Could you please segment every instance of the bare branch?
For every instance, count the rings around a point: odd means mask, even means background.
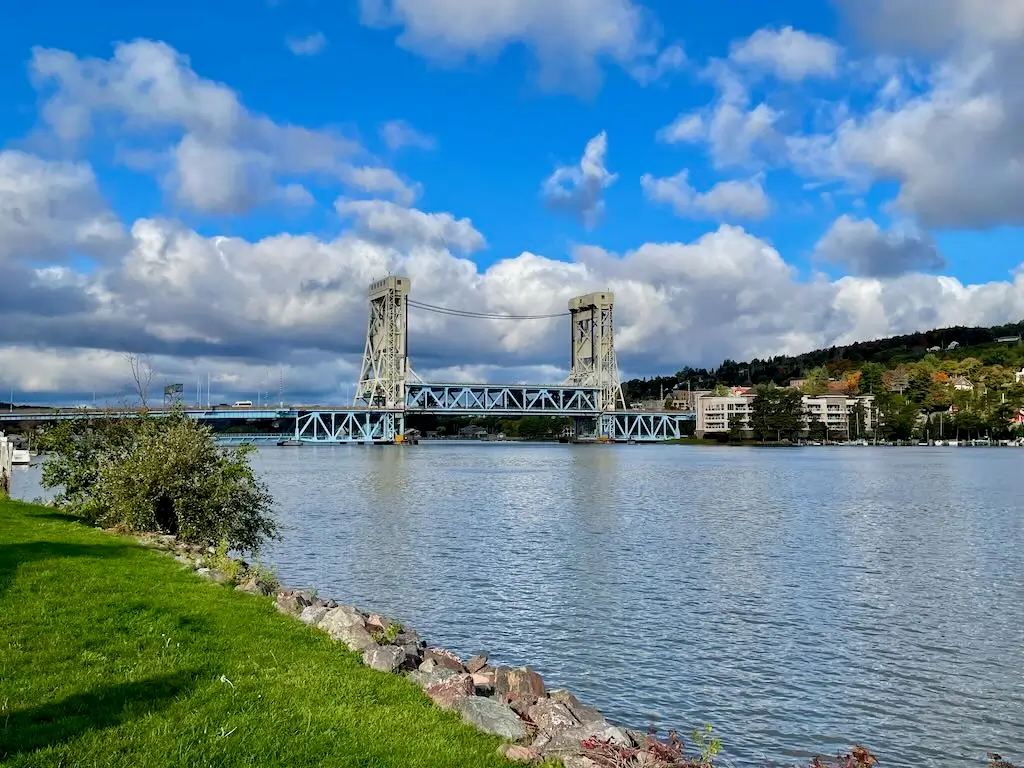
[[[136,394],[137,394],[144,410],[148,408],[149,391],[154,375],[154,371],[150,355],[139,355],[132,353],[127,353],[125,357],[129,364]]]

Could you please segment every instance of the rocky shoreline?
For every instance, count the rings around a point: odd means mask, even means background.
[[[384,673],[403,675],[421,688],[436,706],[458,713],[461,719],[483,732],[505,739],[499,751],[512,761],[528,764],[559,761],[567,768],[600,768],[625,764],[663,767],[709,765],[710,761],[699,756],[686,756],[675,733],[664,743],[653,735],[616,726],[565,689],[548,690],[540,675],[528,667],[492,666],[486,653],[464,660],[447,649],[430,646],[418,633],[395,620],[317,596],[310,591],[281,588],[242,561],[226,558],[214,548],[184,543],[169,535],[145,534],[137,537],[140,543],[164,551],[205,579],[273,600],[278,611],[319,630],[350,650],[361,654],[364,665]]]

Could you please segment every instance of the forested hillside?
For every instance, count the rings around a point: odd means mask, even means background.
[[[880,436],[901,439],[942,435],[1008,437],[1024,429],[1024,323],[986,328],[950,328],[814,351],[800,355],[742,362],[727,360],[715,370],[686,367],[674,375],[625,382],[624,389],[628,402],[657,399],[675,389],[712,390],[736,386],[797,386],[804,395],[837,394],[875,396]]]
[[[631,380],[623,383],[628,400],[652,399],[675,388],[712,389],[717,385],[732,386],[749,386],[771,382],[783,386],[793,379],[806,378],[812,369],[824,367],[833,375],[838,376],[862,369],[866,363],[876,363],[887,369],[919,361],[930,355],[937,361],[962,361],[973,357],[983,366],[999,366],[1019,370],[1024,363],[1024,346],[1019,342],[996,342],[999,338],[1021,337],[1024,332],[1024,321],[1018,323],[984,328],[953,327],[817,350],[795,356],[783,356],[742,362],[726,360],[715,369],[684,367],[673,375]]]

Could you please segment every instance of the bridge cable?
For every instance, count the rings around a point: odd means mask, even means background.
[[[548,313],[550,314],[516,315],[479,312],[445,307],[429,304],[411,299],[406,299],[409,307],[444,315],[474,319],[519,320],[532,320],[556,318],[569,316],[570,312]]]

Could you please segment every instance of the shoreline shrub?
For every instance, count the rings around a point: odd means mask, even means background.
[[[44,435],[43,446],[50,454],[43,471],[43,486],[62,488],[55,502],[90,523],[140,532],[147,531],[177,535],[182,541],[212,545],[226,544],[231,550],[256,553],[264,542],[278,535],[272,512],[273,501],[265,485],[256,476],[247,460],[252,447],[218,448],[211,429],[177,412],[159,419],[142,414],[136,419],[85,419],[58,423]]]

